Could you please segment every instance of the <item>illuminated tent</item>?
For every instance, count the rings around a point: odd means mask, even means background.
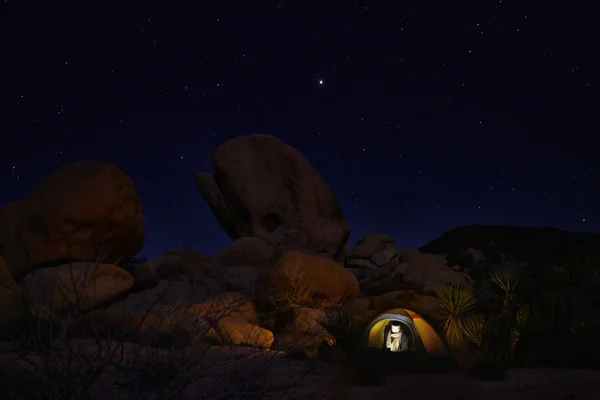
[[[437,357],[446,357],[450,355],[445,344],[435,330],[418,314],[410,310],[402,308],[398,308],[384,312],[377,317],[368,325],[367,336],[367,347],[371,349],[379,349],[384,350],[386,341],[392,325],[400,325],[403,332],[408,338],[408,350],[414,353]]]

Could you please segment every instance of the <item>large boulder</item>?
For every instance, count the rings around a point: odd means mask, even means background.
[[[234,240],[247,236],[257,237],[277,247],[297,247],[314,251],[325,256],[342,259],[350,233],[349,225],[337,200],[323,178],[310,162],[294,148],[269,135],[253,134],[224,142],[213,154],[214,174],[199,174],[196,179],[197,184],[218,222],[229,236]]]
[[[30,313],[36,317],[54,320],[70,314],[74,311],[83,312],[102,307],[128,293],[134,283],[134,279],[131,274],[115,265],[89,262],[78,262],[55,267],[44,268],[32,272],[23,278],[22,285]]]
[[[161,280],[156,287],[142,292],[132,294],[123,300],[108,307],[89,314],[73,323],[68,334],[75,337],[94,337],[98,335],[125,335],[135,341],[150,345],[156,345],[162,341],[185,347],[208,340],[232,344],[247,344],[240,333],[247,333],[254,337],[246,340],[264,339],[265,332],[249,329],[248,325],[255,325],[259,319],[254,302],[247,296],[237,293],[214,293],[207,297],[207,292],[184,282],[172,282]]]
[[[468,274],[449,267],[444,256],[422,253],[414,249],[402,251],[398,258],[399,262],[393,262],[381,268],[378,275],[361,281],[361,292],[370,296],[375,296],[390,292],[401,290],[413,290],[417,293],[437,297],[444,286],[450,284],[461,284],[470,291],[473,291],[472,279]]]
[[[345,261],[345,266],[356,275],[359,280],[367,278],[377,277],[380,273],[380,268],[387,266],[398,264],[398,256],[399,252],[396,243],[388,235],[376,233],[367,234],[367,235],[358,242],[356,247],[347,254]]]
[[[209,330],[207,334],[207,338],[215,340],[224,344],[249,346],[257,348],[270,349],[274,341],[274,336],[272,332],[251,323],[226,318],[219,321],[217,325]]]
[[[134,293],[130,293],[127,297],[111,307],[122,309],[126,312],[130,310],[147,311],[151,309],[158,304],[166,305],[179,304],[198,304],[216,295],[220,289],[216,282],[209,280],[194,283],[183,281],[172,281],[160,279],[154,287]]]
[[[439,316],[440,299],[436,297],[419,294],[411,290],[404,291],[399,291],[389,292],[373,298],[372,306],[378,313],[382,313],[388,310],[399,308],[405,308],[416,312],[433,320],[437,320]]]
[[[144,220],[141,204],[132,181],[115,166],[100,162],[78,162],[62,168],[47,178],[26,198],[20,202],[12,203],[0,210],[0,249],[15,279],[19,282],[22,277],[35,268],[60,265],[66,262],[95,260],[102,263],[117,264],[123,263],[140,251],[144,243]]]
[[[373,267],[382,267],[388,264],[398,257],[399,252],[396,244],[392,238],[384,234],[373,233],[365,235],[365,237],[358,242],[356,247],[350,251],[346,258],[346,262],[351,264],[356,260],[363,260],[368,261]]]
[[[401,257],[405,264],[403,275],[404,284],[407,289],[411,289],[423,294],[436,296],[438,297],[443,287],[449,284],[460,284],[470,291],[473,291],[472,278],[467,274],[448,267],[445,256],[422,253],[415,249],[410,249],[402,252]]]
[[[266,299],[272,302],[282,301],[292,306],[307,305],[316,302],[322,302],[327,304],[346,303],[356,298],[359,292],[358,283],[354,275],[332,260],[296,251],[290,251],[283,253],[280,259],[276,262],[272,271],[264,271],[259,274],[255,287],[256,293],[259,298]]]

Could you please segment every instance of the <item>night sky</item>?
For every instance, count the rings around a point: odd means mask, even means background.
[[[600,232],[600,49],[600,3],[596,1],[446,1],[324,2],[329,8],[302,1],[183,1],[139,2],[3,0],[0,4],[2,84],[0,182],[0,205],[25,197],[47,176],[60,167],[79,160],[107,161],[119,167],[135,181],[147,219],[145,254],[151,258],[173,248],[191,248],[213,256],[230,242],[214,218],[195,183],[195,173],[211,171],[211,153],[224,140],[249,133],[270,133],[300,150],[321,172],[340,201],[352,229],[351,244],[369,231],[392,235],[401,248],[418,247],[453,227],[476,223],[553,226],[576,231]]]

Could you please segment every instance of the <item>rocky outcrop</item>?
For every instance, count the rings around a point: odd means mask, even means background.
[[[73,313],[87,312],[95,308],[99,308],[121,297],[131,289],[134,283],[134,279],[132,275],[117,266],[109,264],[86,262],[78,262],[70,264],[37,270],[27,275],[23,280],[22,285],[30,314],[38,318],[56,320]]]
[[[295,251],[289,251],[284,253],[275,265],[272,271],[262,271],[258,277],[255,290],[258,297],[277,301],[284,300],[291,304],[296,304],[304,302],[320,301],[332,304],[346,303],[356,298],[359,292],[358,283],[354,275],[332,260]]]
[[[382,268],[379,275],[361,281],[361,291],[368,295],[376,295],[399,290],[413,290],[421,294],[437,296],[443,287],[448,284],[460,284],[472,291],[472,278],[467,274],[453,269],[448,266],[444,256],[422,253],[414,249],[409,249],[399,254],[399,263],[392,263]]]
[[[403,308],[408,309],[417,313],[431,321],[436,321],[439,316],[440,299],[436,297],[419,294],[411,290],[400,290],[382,294],[377,296],[356,299],[351,308],[356,314],[370,318],[374,318],[378,315],[387,311],[397,308]]]
[[[423,253],[414,249],[402,251],[401,256],[403,262],[406,266],[403,273],[403,280],[407,289],[412,289],[424,294],[438,296],[444,286],[450,284],[460,284],[472,291],[472,279],[468,274],[456,271],[448,267],[445,257],[436,255]]]
[[[270,348],[274,340],[272,332],[258,326],[258,315],[254,303],[250,297],[235,293],[222,293],[206,298],[205,293],[194,289],[188,283],[161,281],[165,283],[145,292],[133,294],[123,301],[105,309],[94,312],[73,324],[69,332],[71,337],[89,337],[98,334],[123,333],[133,341],[160,347],[162,343],[184,347],[194,346],[201,343],[211,342],[229,345],[244,345],[262,348]]]
[[[369,262],[374,267],[382,267],[388,264],[398,256],[398,249],[394,240],[384,234],[374,233],[372,234],[368,234],[358,242],[356,247],[347,255],[347,262],[351,262],[354,260],[364,260]]]
[[[448,260],[459,259],[463,258],[462,254],[470,252],[474,249],[482,252],[485,259],[490,262],[508,261],[503,259],[502,255],[514,262],[524,262],[533,268],[538,266],[553,265],[558,263],[571,261],[574,255],[583,250],[600,258],[600,234],[596,233],[571,232],[553,228],[543,228],[516,226],[482,225],[471,225],[456,228],[444,233],[439,237],[424,245],[419,250],[426,253],[441,254],[446,254]]]
[[[0,210],[0,249],[14,278],[19,281],[29,272],[39,267],[54,266],[73,261],[97,261],[110,264],[123,263],[140,251],[144,243],[144,220],[141,204],[132,181],[120,170],[114,166],[100,162],[77,162],[61,169],[46,179],[23,201],[12,203]]]
[[[350,230],[339,203],[321,176],[306,158],[295,149],[268,135],[254,134],[230,140],[221,145],[213,154],[214,174],[198,174],[196,182],[221,227],[234,240],[247,236],[259,238],[277,247],[295,247],[310,250],[327,257],[343,259]]]
[[[378,276],[380,268],[398,263],[398,249],[395,241],[385,234],[374,233],[367,235],[357,243],[357,246],[348,253],[345,262],[345,266],[355,274],[359,280],[370,277]]]

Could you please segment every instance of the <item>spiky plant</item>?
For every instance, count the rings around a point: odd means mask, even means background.
[[[486,326],[486,316],[483,314],[475,314],[465,318],[463,325],[463,331],[467,339],[477,346],[478,348],[482,348],[483,344]]]
[[[532,350],[532,346],[535,342],[536,336],[539,332],[541,325],[540,316],[536,308],[526,305],[519,309],[516,313],[514,326],[511,329],[511,352],[514,358],[519,357],[523,349]]]
[[[504,291],[505,295],[503,305],[503,310],[511,314],[514,309],[516,304],[518,300],[517,296],[515,292],[517,286],[519,282],[519,279],[515,279],[512,274],[507,268],[496,273],[491,276],[492,281],[501,289]]]
[[[539,326],[539,314],[536,308],[529,305],[525,305],[518,310],[516,314],[516,325],[513,329],[513,332],[518,335],[521,336],[534,334]]]
[[[325,329],[334,340],[336,345],[348,356],[354,350],[360,342],[360,339],[365,332],[366,327],[368,321],[362,316],[357,314],[348,307],[340,307],[338,308],[331,308],[324,311],[324,315],[317,319],[317,323]]]
[[[472,293],[463,286],[459,284],[450,284],[443,287],[440,293],[440,317],[442,324],[442,328],[449,344],[454,345],[458,347],[464,344],[466,340],[464,329],[465,322],[469,314],[477,304],[477,300],[473,297]]]

